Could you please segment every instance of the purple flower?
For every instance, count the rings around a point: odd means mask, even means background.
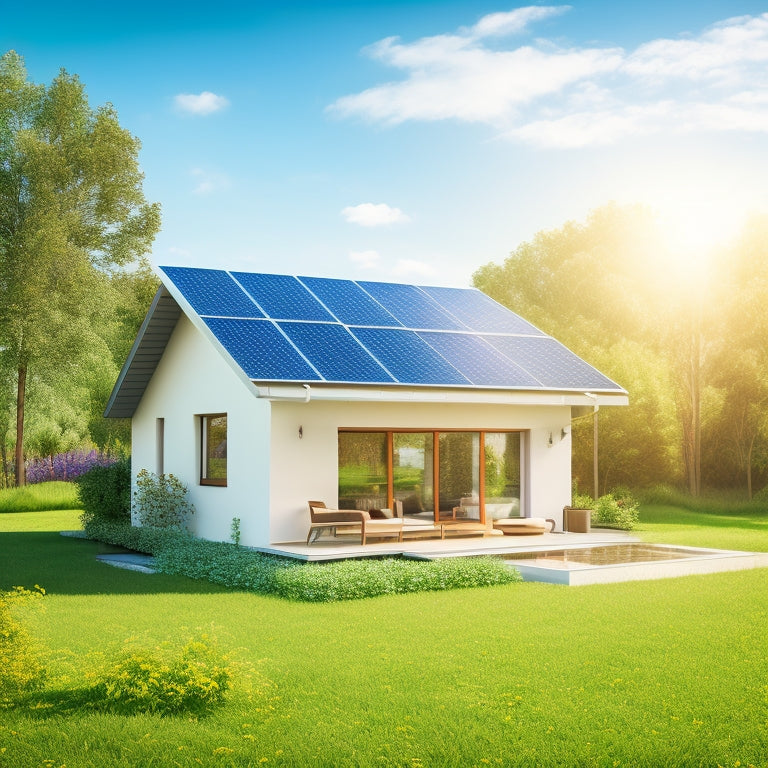
[[[32,484],[56,480],[61,481],[73,480],[95,467],[107,467],[117,462],[117,458],[107,453],[103,453],[92,450],[87,452],[82,450],[75,450],[65,453],[60,453],[53,456],[35,458],[28,461],[26,465],[26,478],[28,483]]]

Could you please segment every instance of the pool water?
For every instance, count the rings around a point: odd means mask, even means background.
[[[617,544],[532,552],[520,552],[504,554],[502,558],[508,560],[531,560],[551,568],[570,568],[604,566],[637,563],[648,563],[669,560],[675,560],[702,556],[702,550],[670,546],[639,543]]]

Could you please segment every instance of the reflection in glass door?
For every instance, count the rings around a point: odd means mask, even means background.
[[[487,522],[495,519],[521,516],[521,434],[517,432],[486,432],[484,446],[484,499]]]
[[[477,521],[481,520],[480,495],[480,432],[444,432],[439,434],[439,520],[458,519]]]
[[[387,462],[387,435],[383,432],[339,432],[338,438],[339,496],[339,508],[344,509],[357,509],[361,510],[380,509],[387,506],[388,469]]]
[[[394,499],[402,502],[404,516],[430,520],[434,520],[434,487],[433,432],[418,433],[396,432],[393,435],[393,453],[392,462]]]

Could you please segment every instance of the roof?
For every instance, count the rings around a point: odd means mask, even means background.
[[[161,267],[163,285],[157,294],[105,410],[107,416],[130,416],[134,413],[182,310],[246,379],[258,384],[286,383],[414,388],[443,388],[511,390],[531,392],[585,392],[626,395],[623,389],[550,336],[478,290],[177,267]]]

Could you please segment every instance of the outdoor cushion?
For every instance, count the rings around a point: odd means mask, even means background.
[[[546,532],[549,527],[550,532],[554,530],[555,524],[554,520],[541,518],[530,517],[530,518],[521,517],[519,518],[505,518],[494,520],[493,525],[494,529],[502,531],[506,535],[537,534],[542,534]]]

